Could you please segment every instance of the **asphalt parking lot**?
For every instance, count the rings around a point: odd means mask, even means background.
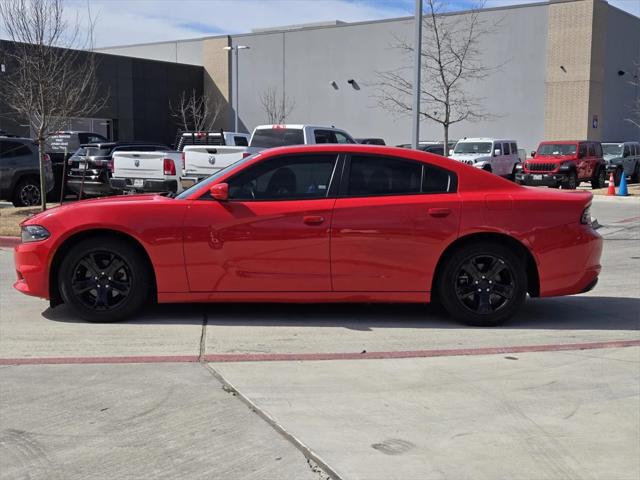
[[[639,479],[640,471],[640,204],[636,199],[595,199],[593,211],[606,241],[600,282],[594,291],[581,296],[529,300],[520,315],[505,327],[485,329],[456,325],[433,306],[359,305],[175,305],[151,307],[144,315],[122,324],[86,324],[71,317],[64,307],[49,310],[47,302],[18,294],[10,288],[14,278],[12,251],[0,248],[0,479],[161,478],[312,479],[331,477],[347,479]]]

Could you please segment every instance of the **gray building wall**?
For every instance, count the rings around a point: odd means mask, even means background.
[[[607,18],[607,31],[604,72],[603,105],[603,116],[601,124],[603,141],[613,141],[636,140],[640,139],[640,130],[625,119],[631,116],[630,108],[634,101],[640,94],[639,78],[640,74],[640,20],[632,15],[613,7],[609,7]],[[623,71],[625,75],[619,75],[617,71]]]
[[[203,61],[203,39],[195,39],[193,40],[185,40],[144,44],[123,46],[108,47],[96,49],[96,52],[101,53],[139,58],[201,66]]]
[[[397,19],[389,21],[373,22],[332,27],[232,36],[233,45],[247,45],[252,49],[240,51],[239,64],[240,117],[243,125],[249,130],[267,120],[260,103],[260,96],[266,87],[276,87],[295,103],[295,107],[287,119],[287,123],[307,123],[335,125],[345,129],[357,137],[369,136],[382,137],[390,144],[409,142],[411,134],[410,117],[388,113],[376,104],[376,72],[396,69],[408,65],[411,60],[396,49],[397,39],[412,40],[413,19]],[[470,94],[481,98],[484,109],[494,115],[491,119],[476,123],[464,122],[452,127],[450,137],[493,136],[516,139],[523,148],[533,149],[544,135],[544,93],[547,4],[483,11],[479,17],[488,25],[500,22],[496,32],[482,38],[479,48],[487,65],[502,65],[500,70],[487,79],[469,85]],[[424,120],[421,124],[421,139],[442,139],[442,126]],[[355,79],[360,89],[355,89],[346,82]],[[332,80],[338,84],[338,90],[331,86]]]

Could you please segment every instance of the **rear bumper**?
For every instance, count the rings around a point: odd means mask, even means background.
[[[547,239],[549,247],[554,243],[563,245],[562,247],[550,248],[543,254],[539,255],[540,291],[540,296],[545,297],[580,294],[595,288],[601,269],[600,261],[603,247],[603,238],[588,225],[575,224],[565,226],[555,239]]]
[[[85,181],[83,185],[81,181],[75,180],[69,180],[67,184],[68,188],[75,193],[79,194],[82,187],[83,196],[105,196],[112,195],[114,192],[110,184],[101,182],[89,181]]]
[[[564,173],[541,173],[537,174],[529,173],[516,173],[515,180],[517,183],[529,186],[544,186],[555,187],[563,185],[567,180],[567,175]]]
[[[134,186],[134,179],[126,178],[111,178],[110,183],[113,190],[123,190],[139,192],[177,192],[178,188],[178,180],[165,180],[143,179],[143,182],[142,186]]]
[[[48,240],[40,242],[26,243],[21,243],[14,248],[14,259],[17,279],[13,286],[17,290],[24,294],[49,299],[48,257],[49,251]]]

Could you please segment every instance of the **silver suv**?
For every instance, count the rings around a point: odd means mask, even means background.
[[[39,205],[41,201],[40,177],[37,146],[33,140],[27,138],[7,137],[0,137],[0,200],[9,200],[16,206],[30,206]],[[54,184],[54,180],[50,157],[45,154],[45,176],[47,192],[52,191]]]

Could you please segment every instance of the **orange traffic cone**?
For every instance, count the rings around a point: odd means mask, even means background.
[[[614,173],[612,172],[609,179],[607,195],[610,196],[614,196],[615,194],[615,184]]]

